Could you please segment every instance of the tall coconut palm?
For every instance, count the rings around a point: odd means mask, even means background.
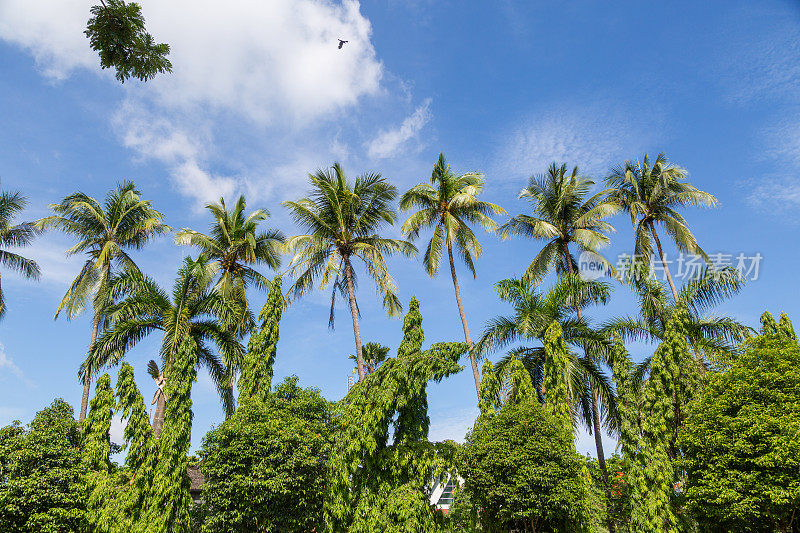
[[[407,191],[401,198],[400,207],[403,212],[419,209],[408,218],[402,227],[402,233],[412,240],[416,239],[422,229],[435,228],[423,258],[423,264],[428,275],[432,277],[439,272],[443,249],[446,249],[459,313],[466,342],[473,345],[462,302],[453,255],[454,247],[475,278],[474,257],[482,255],[482,246],[469,225],[477,224],[490,233],[495,233],[498,224],[488,215],[506,213],[500,206],[476,199],[485,186],[483,176],[476,172],[457,175],[452,172],[441,152],[428,182],[420,184]],[[470,359],[477,393],[480,388],[480,375],[475,355],[470,351]]]
[[[0,263],[4,267],[16,272],[28,279],[38,280],[40,276],[40,270],[38,264],[34,261],[9,250],[8,248],[19,248],[29,246],[37,235],[41,233],[40,229],[35,223],[25,222],[17,224],[13,223],[14,218],[27,207],[28,200],[18,192],[2,191],[0,195]],[[0,319],[6,314],[6,304],[1,284],[0,286]]]
[[[352,263],[354,259],[360,259],[383,299],[383,303],[390,316],[395,316],[402,310],[394,281],[388,272],[385,256],[397,253],[410,257],[416,254],[416,247],[408,241],[381,237],[377,232],[385,226],[394,224],[396,213],[391,206],[397,195],[396,189],[378,174],[370,173],[357,177],[353,183],[349,182],[341,166],[337,162],[331,169],[318,171],[309,176],[313,189],[310,195],[295,202],[283,202],[297,223],[307,230],[308,234],[291,237],[286,242],[286,249],[294,255],[288,269],[298,276],[290,291],[297,298],[310,291],[318,279],[322,289],[333,283],[330,325],[333,324],[333,300],[337,291],[348,296],[352,318],[359,378],[363,379],[365,375],[355,290],[356,280]]]
[[[369,342],[362,347],[362,352],[366,374],[371,374],[387,359],[390,348],[379,343]],[[347,357],[352,360],[357,361],[357,357],[355,354],[351,354]]]
[[[58,204],[51,204],[50,208],[56,214],[42,219],[37,224],[44,229],[54,228],[78,239],[78,243],[66,251],[67,255],[85,254],[86,261],[56,309],[55,319],[63,310],[69,320],[81,314],[91,301],[93,309],[93,322],[89,347],[90,351],[95,341],[106,304],[99,296],[103,295],[114,268],[119,267],[138,269],[127,251],[141,248],[154,237],[171,229],[163,221],[163,214],[152,208],[149,201],[142,200],[139,191],[132,182],[124,182],[108,193],[103,203],[81,192],[67,196]],[[85,419],[90,385],[89,379],[85,379],[79,420]]]
[[[108,286],[108,298],[114,302],[107,309],[110,325],[99,336],[81,368],[82,376],[92,376],[104,366],[117,364],[136,344],[151,333],[158,331],[162,332],[160,354],[162,362],[160,371],[155,375],[168,381],[182,342],[189,335],[197,345],[199,364],[207,369],[220,394],[225,413],[232,413],[235,407],[231,384],[243,357],[244,348],[228,325],[241,312],[237,301],[223,296],[221,292],[213,290],[216,268],[202,253],[197,259],[185,258],[170,295],[153,280],[135,269],[129,268],[113,276]],[[157,405],[153,420],[153,429],[155,436],[160,432],[167,400],[161,393],[157,398]],[[150,365],[151,371],[158,371],[157,366]]]
[[[646,153],[642,162],[628,161],[612,170],[606,181],[610,190],[609,199],[619,205],[621,209],[630,214],[632,224],[635,228],[635,241],[634,254],[649,262],[652,255],[651,237],[655,242],[660,260],[673,295],[674,300],[678,301],[678,292],[670,272],[660,240],[656,230],[657,225],[665,229],[676,246],[680,251],[699,255],[708,260],[706,254],[698,244],[685,219],[677,210],[688,205],[699,207],[713,207],[717,205],[717,199],[709,193],[700,190],[686,182],[687,174],[685,169],[669,163],[665,154],[661,152],[652,163]]]
[[[554,269],[559,273],[576,273],[577,262],[569,249],[573,242],[582,252],[592,252],[599,260],[606,262],[597,251],[609,243],[608,233],[615,231],[612,225],[604,220],[618,211],[619,205],[607,196],[607,191],[601,191],[589,197],[594,181],[581,175],[577,166],[569,174],[566,165],[557,166],[554,162],[545,174],[532,176],[527,187],[522,189],[518,197],[531,203],[533,214],[518,214],[498,229],[502,236],[520,235],[540,240],[548,241],[527,268],[524,277],[538,282]]]
[[[575,277],[577,264],[569,246],[574,243],[583,252],[590,252],[593,258],[604,263],[607,271],[613,271],[613,267],[599,254],[598,249],[609,244],[607,233],[615,231],[612,225],[605,220],[619,210],[619,204],[614,200],[609,198],[606,191],[601,191],[589,196],[595,181],[580,175],[577,165],[569,174],[565,164],[558,166],[554,162],[545,174],[531,177],[528,186],[521,191],[519,198],[529,201],[533,209],[533,215],[519,214],[501,227],[500,232],[504,237],[517,234],[548,241],[531,263],[524,274],[524,278],[539,281],[552,270]],[[590,384],[593,430],[599,463],[604,481],[608,481],[602,441],[601,416],[597,392]],[[575,306],[578,321],[584,321],[581,306]]]
[[[262,290],[269,287],[269,279],[253,268],[263,265],[271,269],[279,268],[281,261],[279,246],[286,240],[280,231],[272,229],[260,231],[259,225],[271,216],[266,209],[258,209],[246,215],[246,201],[244,196],[240,196],[230,211],[222,197],[218,203],[210,203],[205,206],[215,218],[208,235],[186,228],[178,232],[175,238],[176,244],[196,246],[207,257],[218,270],[216,289],[221,291],[225,296],[238,298],[243,304],[242,309],[245,313],[239,318],[234,328],[241,334],[247,333],[254,323],[247,303],[246,290],[250,284]]]

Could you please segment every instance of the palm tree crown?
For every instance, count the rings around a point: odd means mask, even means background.
[[[405,193],[400,200],[400,207],[403,212],[419,209],[408,218],[402,227],[402,232],[412,240],[417,239],[422,229],[433,227],[434,231],[423,258],[423,266],[432,278],[439,270],[443,248],[447,251],[458,307],[466,342],[471,345],[472,341],[462,303],[453,256],[454,247],[475,278],[474,257],[482,254],[482,246],[468,224],[478,224],[491,234],[497,230],[497,223],[488,215],[506,213],[500,206],[476,199],[485,186],[483,176],[475,172],[457,175],[452,172],[441,152],[431,174],[430,182],[417,185]],[[480,388],[480,376],[475,355],[469,352],[477,393]]]
[[[40,228],[56,228],[76,238],[78,242],[65,253],[69,255],[86,254],[86,261],[59,304],[55,314],[56,319],[63,309],[69,320],[82,313],[91,299],[94,309],[94,318],[90,343],[90,350],[95,341],[106,303],[96,297],[106,294],[105,288],[112,274],[112,267],[115,263],[126,268],[138,268],[126,250],[140,249],[155,236],[171,229],[163,223],[163,215],[151,207],[150,202],[140,199],[140,193],[132,182],[124,182],[108,193],[103,203],[81,192],[75,193],[64,198],[61,203],[49,206],[56,214],[42,219],[38,223]],[[90,382],[85,380],[80,419],[85,419]]]
[[[318,279],[322,289],[333,283],[334,297],[337,290],[349,297],[353,323],[360,380],[364,377],[362,350],[355,297],[355,275],[352,265],[352,258],[360,259],[383,299],[383,303],[390,316],[395,316],[402,310],[395,283],[388,272],[385,256],[398,253],[412,257],[418,251],[409,241],[384,238],[376,233],[383,227],[394,223],[396,214],[391,205],[397,195],[396,189],[378,174],[370,173],[357,177],[353,183],[349,182],[341,166],[337,163],[329,170],[321,170],[309,176],[314,190],[310,195],[295,202],[289,201],[282,203],[288,208],[294,220],[309,233],[288,238],[285,249],[294,254],[289,267],[290,272],[299,273],[290,291],[298,298],[312,289]],[[333,322],[333,304],[331,310],[331,325]]]
[[[569,244],[575,242],[582,251],[592,252],[602,259],[597,250],[610,242],[606,233],[615,231],[612,225],[604,221],[618,210],[617,203],[608,199],[605,190],[588,197],[595,182],[580,175],[577,166],[569,174],[565,163],[558,167],[554,162],[545,174],[532,176],[527,187],[520,192],[519,198],[529,201],[533,209],[533,215],[521,214],[514,217],[500,228],[502,236],[519,235],[549,241],[542,249],[527,268],[524,277],[538,282],[554,267],[558,273],[574,272],[577,264],[569,249]]]
[[[108,298],[114,302],[107,311],[111,324],[98,338],[81,368],[82,374],[92,376],[104,366],[117,364],[139,341],[155,331],[163,332],[160,353],[164,378],[168,380],[181,344],[186,337],[191,337],[197,345],[199,363],[207,369],[220,394],[226,413],[233,413],[234,405],[231,384],[243,357],[243,348],[232,331],[227,326],[240,311],[238,302],[213,289],[217,268],[202,253],[197,259],[185,258],[170,295],[152,279],[137,270],[129,268],[114,276],[108,286]],[[160,402],[153,421],[156,427],[160,412],[163,419],[163,406]],[[216,353],[212,350],[210,344],[216,346]]]
[[[2,191],[0,195],[0,263],[4,267],[16,272],[28,279],[38,280],[40,276],[40,269],[35,261],[8,250],[8,248],[19,248],[29,246],[41,231],[34,223],[25,222],[18,224],[13,224],[13,220],[27,205],[27,199],[18,192]],[[0,318],[4,317],[6,310],[5,299],[0,284]]]
[[[210,203],[205,207],[213,214],[214,222],[208,235],[186,228],[178,232],[175,239],[177,244],[195,246],[212,261],[212,265],[218,270],[218,279],[215,287],[226,296],[234,296],[242,301],[244,310],[247,311],[246,288],[251,284],[260,289],[268,288],[270,281],[252,266],[264,265],[272,269],[280,268],[281,261],[279,246],[286,240],[280,231],[272,229],[259,232],[259,224],[269,218],[269,212],[265,209],[258,209],[245,216],[246,202],[244,196],[240,196],[233,208],[229,210],[223,197],[218,203]],[[240,332],[245,333],[253,324],[252,318],[247,312],[236,325],[242,327]]]
[[[362,351],[366,373],[369,374],[373,373],[387,358],[389,353],[389,347],[381,345],[380,343],[369,342],[362,347]],[[352,360],[357,360],[357,356],[355,354],[351,354],[347,357]]]
[[[609,199],[618,204],[621,209],[629,213],[635,229],[635,255],[649,262],[653,253],[651,238],[655,241],[660,259],[675,300],[678,300],[678,292],[670,274],[659,238],[656,231],[656,224],[665,229],[676,246],[680,251],[697,254],[708,260],[706,254],[698,244],[685,219],[677,210],[688,205],[699,207],[713,207],[717,205],[717,199],[709,193],[700,190],[685,181],[687,177],[686,169],[670,164],[665,154],[661,152],[652,163],[646,154],[642,162],[628,162],[613,169],[606,181],[609,188]]]

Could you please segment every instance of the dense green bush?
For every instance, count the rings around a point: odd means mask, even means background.
[[[467,437],[459,470],[465,481],[464,489],[473,507],[479,509],[483,528],[487,531],[507,531],[511,528],[529,531],[585,531],[590,527],[590,496],[584,459],[574,451],[572,432],[536,402],[522,401],[507,404],[495,414],[482,416]]]
[[[685,497],[691,511],[705,531],[780,532],[800,532],[800,346],[788,320],[784,316],[779,326],[765,313],[763,334],[745,342],[743,351],[727,371],[709,376],[703,393],[693,403],[679,440],[684,456],[682,465],[686,472]]]
[[[246,402],[228,419],[205,436],[202,450],[198,453],[202,459],[201,467],[205,480],[202,493],[204,522],[203,532],[276,532],[320,530],[325,470],[325,458],[330,436],[330,405],[316,389],[303,389],[298,386],[296,376],[285,380],[262,401]]]

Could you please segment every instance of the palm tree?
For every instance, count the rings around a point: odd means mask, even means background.
[[[691,280],[681,288],[676,301],[670,301],[665,286],[660,282],[645,275],[625,275],[638,300],[639,312],[637,316],[622,316],[611,319],[603,325],[602,330],[608,336],[618,334],[623,341],[643,341],[657,344],[664,340],[667,321],[675,309],[682,308],[686,310],[687,341],[694,352],[701,372],[706,369],[706,363],[723,364],[730,361],[740,343],[752,333],[752,329],[731,318],[707,313],[710,309],[739,293],[744,286],[744,280],[739,272],[728,267],[717,270],[707,269],[701,275]],[[640,381],[649,368],[650,360],[649,356],[637,367],[636,376]],[[633,263],[627,268],[647,268],[643,263]]]
[[[482,247],[469,225],[476,223],[492,234],[497,230],[497,223],[488,215],[506,213],[499,205],[477,200],[484,187],[483,175],[475,172],[457,175],[452,172],[441,152],[431,174],[430,182],[417,185],[405,193],[400,200],[400,210],[407,212],[415,208],[419,209],[408,218],[402,227],[403,234],[415,241],[422,229],[432,227],[434,231],[423,258],[423,264],[429,276],[434,277],[439,270],[443,247],[446,248],[459,312],[466,342],[471,346],[472,342],[462,302],[453,255],[454,246],[473,276],[476,275],[472,256],[481,256]],[[475,355],[470,351],[470,359],[477,393],[480,388],[480,375]]]
[[[197,344],[199,364],[207,369],[220,394],[225,412],[231,414],[235,408],[231,385],[242,360],[244,349],[228,326],[241,312],[240,305],[236,300],[225,298],[221,292],[213,290],[217,267],[201,254],[198,259],[186,258],[174,283],[171,296],[153,280],[135,269],[129,268],[114,276],[110,281],[108,298],[114,302],[108,309],[110,324],[98,338],[80,370],[83,376],[92,376],[103,367],[117,364],[137,343],[152,332],[159,331],[163,333],[160,351],[162,363],[160,373],[157,366],[149,365],[149,372],[168,381],[182,341],[189,335]],[[153,421],[153,429],[155,436],[160,432],[167,400],[162,394],[157,396],[157,406]],[[217,354],[209,346],[214,344]]]
[[[533,209],[533,215],[519,214],[498,229],[502,236],[521,235],[536,239],[548,241],[528,267],[523,277],[539,282],[554,268],[559,273],[575,273],[577,263],[569,248],[570,243],[575,243],[581,251],[591,252],[604,262],[597,250],[609,243],[609,237],[605,234],[616,230],[605,219],[613,215],[619,208],[616,202],[608,198],[605,190],[588,197],[594,184],[592,180],[580,175],[577,166],[568,175],[566,165],[557,166],[554,162],[545,174],[532,176],[527,187],[520,192],[519,198],[529,201]]]
[[[395,282],[389,274],[384,256],[400,252],[409,258],[417,253],[416,247],[408,241],[381,237],[376,233],[385,225],[393,225],[397,215],[391,205],[397,194],[396,188],[378,174],[368,173],[356,178],[351,185],[341,166],[337,163],[329,170],[320,170],[310,176],[313,190],[310,196],[294,202],[283,202],[299,225],[306,229],[309,233],[288,238],[285,248],[294,255],[288,269],[291,273],[300,273],[290,291],[298,298],[312,289],[318,278],[322,289],[333,283],[330,325],[333,326],[333,300],[337,291],[348,296],[352,318],[357,358],[359,379],[365,376],[358,318],[359,314],[355,294],[356,281],[352,262],[355,257],[363,262],[367,274],[372,278],[390,316],[396,316],[402,309],[396,290]]]
[[[513,315],[497,317],[489,321],[480,339],[475,346],[475,352],[482,354],[514,346],[497,364],[499,374],[513,360],[519,360],[528,371],[533,383],[543,399],[544,368],[546,357],[543,340],[548,327],[556,322],[561,326],[563,338],[568,345],[581,348],[587,354],[581,357],[571,350],[568,371],[570,382],[566,385],[571,397],[574,413],[592,432],[594,428],[594,411],[591,392],[586,384],[591,384],[594,390],[599,391],[606,409],[605,424],[610,427],[615,427],[613,394],[607,379],[596,362],[609,360],[610,344],[601,333],[590,329],[584,321],[576,316],[575,309],[597,304],[605,304],[610,296],[610,286],[604,282],[585,281],[575,276],[563,275],[544,293],[539,292],[531,281],[524,278],[499,281],[495,286],[501,300],[512,304],[514,308]],[[526,344],[532,341],[538,344],[533,346]]]
[[[93,346],[102,320],[106,303],[99,296],[104,294],[114,266],[138,269],[127,251],[141,248],[154,237],[171,229],[163,223],[163,214],[151,207],[150,202],[140,199],[140,193],[132,182],[124,182],[108,193],[103,203],[81,192],[75,193],[64,198],[61,203],[49,205],[56,214],[39,220],[38,225],[42,229],[55,228],[77,238],[78,243],[66,251],[67,255],[85,254],[88,258],[57,307],[55,318],[64,310],[69,321],[82,313],[91,299],[93,308],[93,322],[89,349]],[[87,378],[84,383],[80,420],[85,418],[91,381]]]
[[[390,348],[379,343],[369,342],[362,347],[362,351],[365,369],[366,374],[371,374],[387,359]],[[357,361],[357,357],[355,354],[351,354],[347,357],[352,360]]]
[[[717,199],[709,193],[700,190],[686,182],[687,174],[685,169],[669,163],[665,154],[661,152],[652,164],[646,153],[643,162],[628,162],[613,169],[606,181],[610,189],[609,199],[619,205],[621,209],[629,213],[635,229],[635,256],[642,258],[649,262],[653,252],[650,237],[655,241],[660,259],[675,301],[678,301],[678,293],[667,264],[661,243],[656,230],[656,225],[662,226],[670,236],[677,248],[681,251],[699,255],[708,260],[707,256],[698,244],[686,221],[677,209],[689,205],[697,207],[713,207],[717,205]]]
[[[273,270],[279,268],[281,261],[279,246],[286,240],[281,232],[273,229],[259,232],[259,224],[269,218],[270,214],[266,209],[258,209],[245,216],[246,202],[242,194],[230,211],[226,206],[224,197],[217,203],[206,204],[206,208],[212,213],[214,220],[208,235],[186,228],[177,233],[175,242],[180,245],[191,245],[197,247],[212,263],[218,270],[216,289],[221,291],[226,297],[236,297],[242,302],[245,313],[234,326],[243,335],[251,328],[254,322],[250,315],[246,297],[246,288],[251,284],[260,289],[269,288],[270,280],[252,267],[264,265]]]
[[[2,191],[0,195],[0,247],[0,262],[3,266],[20,274],[29,279],[39,280],[41,270],[35,261],[8,250],[9,247],[16,248],[29,246],[37,235],[41,234],[41,229],[34,223],[25,222],[18,224],[12,224],[14,217],[27,206],[28,200],[18,192]],[[0,319],[5,315],[6,309],[5,298],[0,284]]]
[[[502,226],[499,230],[504,237],[517,234],[548,241],[527,268],[524,277],[537,282],[553,269],[560,273],[575,277],[577,263],[570,250],[570,244],[575,243],[581,251],[591,253],[593,257],[603,262],[608,272],[614,268],[598,253],[598,249],[610,243],[607,233],[615,231],[612,225],[605,221],[619,209],[617,202],[609,198],[606,191],[600,191],[589,197],[594,181],[579,174],[577,165],[569,174],[565,164],[558,166],[554,162],[544,175],[532,176],[527,187],[522,190],[519,197],[530,202],[533,209],[533,215],[520,214]],[[592,427],[601,471],[607,486],[607,475],[602,440],[600,407],[597,392],[590,381]],[[577,318],[582,323],[583,317],[581,306],[575,306]]]

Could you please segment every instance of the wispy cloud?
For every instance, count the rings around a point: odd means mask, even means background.
[[[542,173],[553,162],[579,166],[581,171],[597,176],[605,174],[611,166],[625,160],[640,157],[645,151],[657,149],[656,144],[663,141],[664,121],[660,114],[651,111],[642,114],[609,101],[596,101],[580,105],[568,104],[556,104],[532,112],[511,128],[501,141],[501,146],[495,157],[495,173],[508,179],[515,179],[535,173]]]
[[[406,143],[417,135],[420,131],[431,119],[432,115],[430,111],[430,107],[431,99],[426,99],[412,114],[403,121],[401,125],[395,128],[383,131],[376,136],[368,145],[368,156],[374,159],[382,159],[396,156]]]
[[[23,375],[22,371],[12,360],[7,354],[4,346],[0,343],[0,373],[9,372],[16,377],[23,380]]]
[[[431,424],[429,434],[429,440],[434,441],[453,440],[457,442],[463,442],[467,432],[474,424],[479,414],[478,408],[462,408],[464,409],[448,410],[446,414],[442,415],[436,412],[432,413],[431,418]]]
[[[760,177],[759,181],[747,180],[746,185],[748,192],[747,199],[751,206],[766,213],[783,216],[785,220],[800,222],[800,218],[795,214],[800,205],[800,114],[795,114],[784,118],[781,122],[769,126],[762,131],[761,140],[763,148],[759,153],[762,160],[771,165],[774,170],[766,175]],[[790,217],[784,217],[788,213]]]

